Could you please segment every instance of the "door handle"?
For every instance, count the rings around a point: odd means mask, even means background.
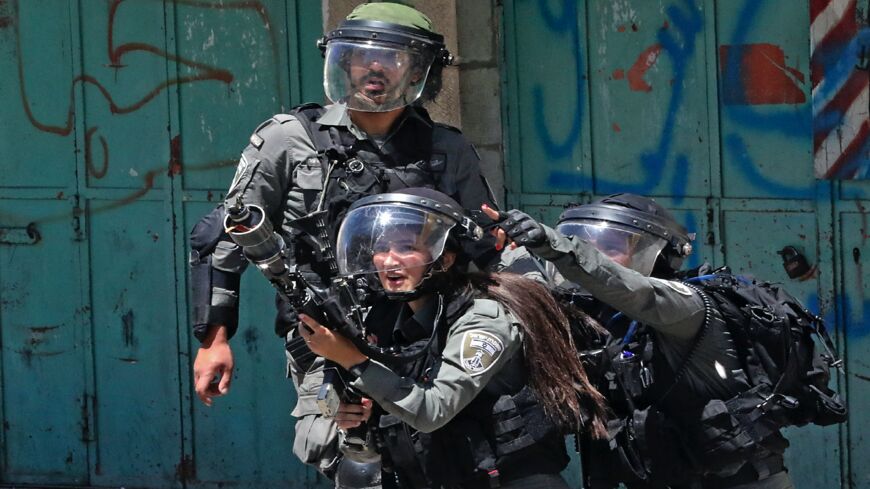
[[[41,241],[42,237],[35,223],[31,222],[25,227],[0,227],[0,245],[34,245]]]

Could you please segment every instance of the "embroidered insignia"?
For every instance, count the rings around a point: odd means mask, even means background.
[[[261,149],[264,143],[264,139],[257,134],[255,133],[249,137],[250,144],[259,150]]]
[[[692,290],[684,284],[676,281],[668,280],[664,280],[655,278],[651,278],[651,279],[663,284],[673,290],[682,295],[688,296],[692,296],[693,294]]]
[[[243,178],[248,170],[249,164],[247,158],[242,154],[238,166],[231,184],[229,188],[230,193],[239,183]]]
[[[460,353],[460,363],[465,370],[473,376],[479,375],[487,371],[497,361],[504,349],[504,346],[501,340],[493,334],[484,331],[476,330],[465,332],[462,342],[462,347]]]

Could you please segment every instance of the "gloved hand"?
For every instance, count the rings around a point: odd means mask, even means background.
[[[508,218],[498,224],[507,234],[509,238],[519,245],[531,248],[541,247],[547,243],[547,236],[543,227],[529,215],[519,210],[514,209],[506,212]]]

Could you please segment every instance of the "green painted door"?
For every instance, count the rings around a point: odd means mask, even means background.
[[[787,463],[798,487],[837,487],[870,488],[870,472],[866,467],[868,447],[864,434],[870,425],[870,417],[861,408],[870,394],[868,362],[860,360],[870,353],[866,337],[870,296],[862,268],[867,256],[866,200],[870,195],[867,181],[834,181],[814,179],[814,155],[824,132],[842,123],[843,115],[817,93],[815,117],[813,88],[822,80],[848,79],[856,87],[853,101],[866,79],[859,68],[862,59],[853,56],[870,36],[866,21],[867,1],[843,2],[836,0],[742,0],[727,2],[708,0],[513,0],[504,2],[504,111],[509,205],[526,209],[553,224],[564,204],[621,191],[650,195],[671,208],[698,237],[690,266],[706,261],[768,280],[786,283],[788,289],[826,317],[847,359],[846,377],[838,380],[840,392],[846,394],[852,407],[850,422],[841,427],[790,429]],[[796,246],[819,271],[806,282],[788,279],[777,252],[785,246]],[[812,42],[826,48],[811,60],[810,37],[824,20],[836,28],[832,36],[816,35]],[[862,148],[841,148],[852,156],[851,164],[870,166],[867,142]]]
[[[232,395],[205,409],[191,393],[190,372],[196,345],[189,332],[187,297],[187,230],[222,198],[249,132],[264,119],[301,101],[320,100],[321,63],[313,42],[322,32],[320,3],[297,0],[222,1],[170,0],[1,0],[0,5],[0,156],[0,449],[0,484],[160,487],[311,487],[324,484],[291,455],[293,386],[285,379],[282,342],[271,337],[273,295],[260,276],[249,274],[236,354],[237,370]]]

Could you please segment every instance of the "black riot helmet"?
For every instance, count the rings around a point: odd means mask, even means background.
[[[670,212],[650,198],[627,193],[620,193],[601,198],[589,204],[568,207],[560,216],[557,228],[562,234],[578,237],[590,243],[615,261],[644,275],[668,275],[679,270],[685,257],[691,254],[694,233],[690,233],[674,219]]]
[[[381,282],[392,279],[403,280],[403,271],[412,268],[423,269],[423,278],[410,289],[394,290],[384,283],[385,295],[395,300],[412,300],[436,288],[434,278],[447,271],[442,262],[442,255],[446,249],[463,256],[460,244],[461,240],[478,240],[484,235],[482,228],[466,215],[464,210],[455,200],[440,192],[426,188],[408,188],[396,192],[370,196],[359,200],[351,206],[339,230],[336,245],[336,255],[340,274],[347,276],[377,275]],[[468,257],[458,256],[454,266],[464,266]]]
[[[441,87],[441,71],[444,66],[452,64],[453,57],[445,47],[443,36],[434,32],[431,19],[410,6],[393,2],[360,4],[339,26],[317,42],[325,58],[324,69],[324,87],[326,95],[332,102],[345,102],[350,109],[368,112],[386,112],[414,103],[422,96],[425,101],[434,99]]]

